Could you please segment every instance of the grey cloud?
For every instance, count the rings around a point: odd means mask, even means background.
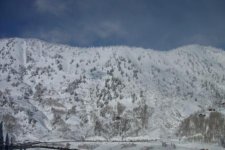
[[[75,42],[82,46],[89,45],[93,45],[94,42],[98,40],[103,40],[110,39],[116,36],[118,38],[124,38],[129,34],[125,32],[125,30],[119,22],[115,22],[105,21],[104,22],[92,23],[85,23],[81,25],[83,26],[79,28],[71,26],[64,26],[61,28],[45,29],[41,29],[37,31],[28,31],[24,32],[23,36],[25,37],[27,36],[32,37],[38,37],[42,39],[54,42],[58,42],[65,43]]]
[[[58,0],[35,0],[34,5],[37,11],[41,13],[51,13],[49,14],[59,15],[65,12],[68,7],[69,7],[67,2],[66,2],[67,0],[64,1],[60,0],[62,1]]]

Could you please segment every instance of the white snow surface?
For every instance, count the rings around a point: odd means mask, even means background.
[[[120,46],[81,48],[49,43],[35,39],[10,38],[10,39],[0,39],[0,120],[4,121],[6,130],[14,137],[18,140],[22,141],[27,140],[38,140],[47,141],[53,139],[85,140],[84,139],[101,140],[120,139],[124,140],[129,139],[143,139],[152,140],[157,139],[176,138],[175,134],[182,120],[186,118],[190,115],[199,111],[206,110],[210,107],[217,108],[222,112],[225,112],[219,105],[225,101],[225,52],[220,49],[198,45],[190,45],[167,51],[159,51],[134,47]]]

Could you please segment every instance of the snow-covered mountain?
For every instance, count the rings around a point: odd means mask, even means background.
[[[224,111],[225,93],[225,51],[211,47],[207,47],[198,45],[191,45],[182,47],[168,51],[158,51],[133,47],[120,46],[106,47],[82,48],[53,44],[34,39],[29,39],[9,38],[11,39],[0,39],[0,120],[4,121],[6,131],[19,140],[30,140],[69,139],[73,140],[88,139],[103,139],[134,138],[156,139],[161,138],[174,137],[183,120],[194,114],[201,112],[207,112],[208,108],[212,108],[221,113]]]

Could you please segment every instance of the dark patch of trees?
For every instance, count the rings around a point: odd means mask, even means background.
[[[3,122],[1,122],[0,125],[0,150],[13,150],[13,144],[11,139],[11,143],[10,144],[8,132],[6,135],[4,140],[3,127]]]

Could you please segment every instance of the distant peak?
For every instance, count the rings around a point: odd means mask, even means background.
[[[210,46],[203,45],[197,44],[189,44],[191,45],[187,45],[181,46],[177,48],[170,50],[173,51],[177,51],[192,52],[198,53],[201,52],[224,52],[224,50]]]

